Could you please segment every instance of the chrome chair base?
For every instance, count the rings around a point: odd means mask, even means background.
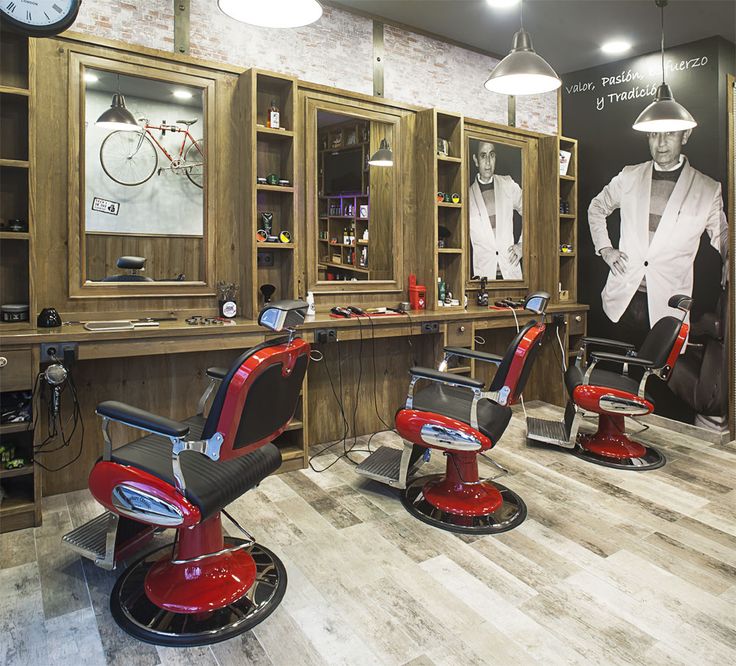
[[[162,556],[162,550],[171,550],[171,544],[152,551],[131,565],[118,579],[112,591],[110,605],[113,617],[119,626],[127,633],[141,641],[164,646],[183,647],[207,645],[229,639],[247,631],[268,617],[276,608],[284,596],[287,584],[286,571],[283,564],[275,554],[259,544],[254,544],[248,551],[256,563],[256,578],[254,583],[243,597],[223,608],[205,613],[188,614],[171,612],[154,605],[147,597],[145,591],[145,578],[149,570]],[[245,541],[241,539],[225,537],[226,546],[234,546]]]
[[[413,480],[401,495],[402,502],[407,511],[420,520],[432,526],[452,532],[470,534],[497,534],[513,529],[525,520],[527,513],[527,507],[519,495],[503,485],[490,481],[483,482],[499,491],[503,500],[501,505],[492,512],[481,515],[461,515],[444,511],[430,504],[424,497],[424,488],[427,483],[439,480],[445,475],[437,474],[421,477]]]

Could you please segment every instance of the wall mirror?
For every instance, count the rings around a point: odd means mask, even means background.
[[[70,252],[70,277],[83,290],[153,294],[185,292],[196,293],[211,281],[208,277],[208,232],[209,228],[210,172],[207,161],[211,120],[208,115],[215,83],[207,79],[77,55],[69,83],[79,87],[70,119],[72,147],[78,146],[78,166],[69,173],[79,173],[78,194],[72,224],[78,231],[79,255]]]
[[[310,240],[309,285],[317,291],[342,290],[352,291],[390,289],[396,286],[400,255],[400,186],[398,175],[401,171],[400,140],[400,117],[367,108],[360,108],[309,99],[307,106],[307,235]],[[393,166],[380,166],[368,164],[370,159],[382,145],[385,140],[393,151]]]
[[[497,282],[525,284],[529,253],[525,246],[525,231],[527,227],[524,211],[525,192],[523,178],[524,174],[525,152],[524,144],[492,133],[466,133],[467,141],[466,153],[468,178],[467,201],[468,237],[470,241],[469,266],[469,278],[472,283],[486,277],[490,286]]]

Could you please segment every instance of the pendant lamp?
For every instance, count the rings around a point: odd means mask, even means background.
[[[561,86],[561,81],[552,67],[540,56],[534,50],[530,34],[523,29],[523,0],[520,6],[520,18],[521,28],[514,36],[512,49],[508,55],[496,65],[484,85],[489,91],[508,95],[528,95],[539,94],[555,90]]]
[[[118,74],[118,88],[117,92],[113,94],[110,108],[105,111],[100,115],[95,124],[103,129],[116,130],[137,130],[139,126],[131,112],[126,108],[124,96],[120,92]]]
[[[645,108],[637,118],[633,126],[634,130],[645,132],[662,132],[687,130],[695,127],[697,123],[692,116],[683,106],[676,102],[669,86],[665,81],[664,38],[664,8],[669,0],[655,0],[655,4],[661,9],[661,47],[662,83],[657,90],[655,101]]]
[[[383,138],[380,143],[379,149],[372,155],[368,162],[369,165],[373,166],[388,167],[393,166],[393,153],[386,138]]]
[[[252,25],[270,28],[293,28],[310,24],[318,20],[323,12],[322,5],[316,0],[218,0],[218,5],[221,11],[228,16],[238,21]]]

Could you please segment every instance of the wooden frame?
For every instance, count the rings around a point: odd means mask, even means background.
[[[346,97],[299,90],[299,120],[302,124],[302,134],[304,138],[303,183],[304,237],[306,241],[306,288],[316,294],[359,293],[386,293],[402,291],[403,279],[403,198],[405,189],[402,183],[403,149],[403,117],[406,112],[378,103],[368,103]],[[393,247],[392,280],[369,280],[353,282],[318,281],[318,234],[316,222],[318,211],[318,148],[317,111],[326,111],[359,119],[385,123],[393,127],[394,142],[392,146],[394,156],[393,175],[393,230],[392,237]]]
[[[71,50],[68,63],[69,71],[68,133],[69,139],[68,162],[69,183],[68,196],[68,230],[69,244],[68,261],[70,298],[148,297],[153,296],[180,297],[214,294],[215,270],[215,224],[216,216],[215,169],[209,166],[209,156],[217,154],[217,136],[215,130],[215,80],[192,73],[164,69],[157,61],[132,63],[112,56],[102,57]],[[85,88],[82,84],[84,71],[88,67],[133,76],[148,78],[163,82],[201,88],[203,92],[207,164],[203,203],[204,218],[203,223],[204,281],[188,282],[165,282],[116,283],[90,282],[86,275],[86,235],[83,231],[83,204],[85,193],[84,119],[83,115]]]
[[[485,127],[476,126],[471,128],[466,127],[463,136],[466,166],[471,157],[470,141],[489,141],[521,149],[522,190],[523,212],[522,219],[522,238],[530,239],[531,222],[536,222],[536,211],[531,205],[533,198],[530,193],[536,191],[537,181],[530,162],[529,151],[530,138],[511,132]],[[529,286],[530,243],[526,240],[523,244],[523,274],[520,280],[489,280],[487,287],[489,290],[500,289],[523,289]],[[463,213],[464,236],[467,242],[463,268],[466,290],[477,290],[480,285],[480,279],[472,279],[471,252],[468,202],[466,202]],[[462,196],[467,200],[470,183],[470,173],[467,165],[463,173]]]

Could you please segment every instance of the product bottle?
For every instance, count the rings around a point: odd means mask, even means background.
[[[271,101],[271,105],[268,111],[268,117],[267,126],[271,128],[276,129],[280,128],[280,113],[278,108],[276,104],[276,100],[272,99]]]
[[[311,291],[307,293],[306,303],[308,304],[307,315],[314,315],[316,314],[314,294]]]
[[[443,282],[441,277],[438,277],[438,299],[439,303],[444,304],[445,298],[445,283]]]

